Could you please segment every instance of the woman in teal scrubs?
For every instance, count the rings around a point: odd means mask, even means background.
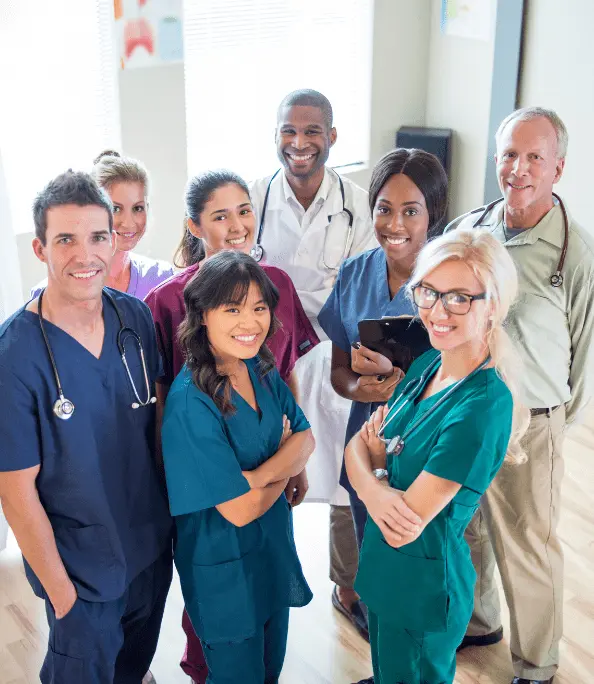
[[[208,259],[184,289],[186,317],[178,332],[188,362],[172,384],[166,403],[162,431],[163,452],[170,505],[177,527],[176,563],[188,614],[203,645],[209,673],[208,684],[276,684],[285,655],[290,607],[307,605],[312,596],[301,569],[294,542],[291,509],[284,492],[289,479],[302,471],[315,445],[308,423],[274,365],[274,358],[265,343],[279,326],[274,315],[279,293],[258,264],[248,254],[227,250]]]
[[[434,348],[415,361],[385,408],[379,408],[347,446],[346,465],[350,480],[370,514],[365,531],[356,588],[368,607],[375,684],[447,684],[454,681],[456,648],[462,640],[472,612],[475,575],[463,533],[486,490],[506,456],[518,462],[523,456],[518,442],[526,423],[526,411],[515,400],[516,375],[513,349],[502,325],[518,289],[515,268],[504,247],[483,231],[463,230],[451,232],[430,242],[421,250],[408,288]],[[403,504],[418,516],[414,526],[401,514]]]

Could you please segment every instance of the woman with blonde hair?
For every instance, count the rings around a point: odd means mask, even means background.
[[[115,235],[116,250],[110,265],[106,286],[129,294],[139,299],[144,299],[151,289],[174,274],[173,267],[168,262],[154,259],[141,255],[134,251],[147,230],[149,202],[148,203],[149,181],[148,172],[142,163],[135,159],[121,156],[115,150],[105,150],[95,159],[92,174],[99,186],[105,189],[113,205],[113,228]],[[32,289],[31,296],[35,298],[46,283],[41,283]]]
[[[463,533],[505,457],[518,463],[524,457],[519,441],[527,422],[527,412],[517,400],[518,367],[512,345],[502,325],[518,291],[515,266],[504,247],[487,232],[458,229],[429,242],[420,252],[408,287],[434,348],[418,358],[398,385],[387,406],[378,409],[346,448],[346,466],[350,480],[369,513],[355,587],[368,607],[375,684],[446,684],[454,681],[456,648],[461,642],[472,613],[475,575]],[[417,516],[416,524],[401,515],[403,502]]]

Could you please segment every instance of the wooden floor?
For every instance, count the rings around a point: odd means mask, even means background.
[[[315,596],[309,607],[292,611],[288,652],[281,684],[348,684],[371,674],[368,647],[345,620],[332,609],[330,600],[331,584],[327,578],[328,546],[327,528],[328,507],[317,504],[305,504],[295,511],[296,536],[302,564]],[[593,684],[594,678],[594,448],[588,448],[573,439],[566,442],[567,473],[565,482],[562,533],[566,554],[565,634],[562,646],[562,665],[555,684]],[[38,672],[45,651],[47,632],[43,603],[33,596],[26,581],[17,547],[12,538],[7,550],[0,554],[0,684],[32,684],[39,681]],[[182,600],[177,578],[169,596],[160,643],[152,669],[159,684],[190,684],[177,665],[185,643],[180,625]],[[489,648],[468,649],[459,656],[456,684],[509,684],[512,674],[508,649],[505,642]]]

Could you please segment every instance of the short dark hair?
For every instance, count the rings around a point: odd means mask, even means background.
[[[187,217],[191,218],[196,225],[200,225],[200,217],[206,204],[211,198],[214,192],[221,187],[232,184],[239,186],[249,197],[249,190],[247,184],[238,174],[225,169],[207,171],[191,178],[187,185],[185,197],[186,217],[184,221],[184,226],[182,239],[174,255],[174,264],[179,268],[185,268],[201,261],[205,255],[204,247],[201,240],[190,233],[187,224]]]
[[[428,237],[434,237],[446,212],[448,199],[448,180],[444,169],[438,158],[432,154],[416,148],[397,148],[388,153],[377,162],[372,173],[369,190],[369,203],[372,214],[380,191],[393,175],[403,174],[410,178],[423,194],[426,203],[429,216]]]
[[[36,196],[33,206],[33,214],[35,229],[35,234],[42,244],[46,245],[47,221],[47,211],[54,207],[73,204],[80,207],[91,206],[98,206],[104,208],[108,214],[109,226],[109,231],[113,232],[113,205],[108,195],[89,174],[82,172],[76,172],[69,170],[50,181],[42,191]]]
[[[230,304],[235,304],[244,301],[252,282],[260,289],[263,299],[271,312],[271,325],[265,341],[259,352],[259,373],[262,378],[275,367],[275,358],[265,344],[280,327],[275,315],[279,299],[279,292],[260,265],[248,255],[241,252],[225,250],[207,259],[183,290],[186,315],[178,330],[178,339],[186,358],[186,363],[196,386],[210,397],[223,414],[231,414],[235,411],[231,399],[231,384],[228,376],[219,374],[203,321],[204,313]]]
[[[321,110],[328,130],[333,127],[333,112],[331,104],[327,97],[315,90],[309,89],[302,89],[293,91],[287,95],[285,97],[280,104],[277,113],[277,122],[280,120],[283,110],[289,108],[296,106],[308,106],[315,107]]]

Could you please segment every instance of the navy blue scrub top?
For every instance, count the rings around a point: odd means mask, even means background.
[[[360,340],[358,328],[359,321],[366,319],[378,319],[386,316],[415,315],[416,309],[403,287],[391,298],[388,282],[387,263],[383,248],[379,247],[346,260],[341,266],[332,291],[318,317],[319,324],[332,342],[345,352],[350,354],[351,344]],[[347,426],[345,441],[345,447],[380,404],[353,401]],[[346,476],[343,472],[340,483],[350,489]]]
[[[131,409],[135,397],[119,353],[116,340],[119,324],[116,312],[104,296],[105,337],[99,360],[65,331],[45,320],[45,328],[56,362],[65,397],[75,403],[74,415],[67,421],[56,418],[52,409],[57,397],[56,381],[40,328],[38,315],[21,308],[0,327],[0,472],[15,471],[41,465],[36,484],[40,499],[53,528],[59,553],[81,599],[92,601],[110,601],[122,596],[130,582],[161,555],[171,543],[172,522],[155,463],[155,405]],[[161,370],[152,318],[148,306],[131,296],[109,289],[127,326],[133,328],[141,336],[152,390]],[[145,384],[137,345],[128,342],[126,346],[128,364],[141,398],[145,398]],[[25,562],[28,578],[35,593],[44,598],[43,587]]]
[[[175,518],[177,530],[175,557],[187,610],[197,635],[206,643],[238,641],[252,637],[275,612],[287,607],[305,606],[311,600],[312,594],[303,575],[294,542],[291,507],[283,493],[265,514],[243,527],[236,527],[219,513],[215,506],[245,494],[251,490],[241,471],[255,469],[277,452],[282,434],[282,416],[287,415],[294,433],[309,429],[309,424],[276,369],[260,378],[257,358],[246,361],[259,409],[255,411],[235,390],[231,397],[237,412],[231,415],[223,415],[209,396],[196,387],[186,366],[175,379],[167,398],[162,433],[163,451],[171,513]]]

